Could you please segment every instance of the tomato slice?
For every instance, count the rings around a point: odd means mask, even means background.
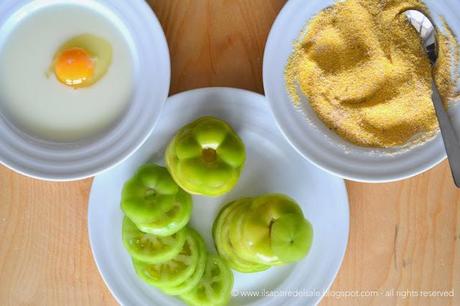
[[[250,207],[239,207],[235,212],[233,217],[228,221],[230,224],[229,233],[228,237],[235,251],[242,259],[270,266],[277,265],[281,265],[282,263],[277,256],[273,253],[270,241],[270,231],[265,223],[253,223],[249,226],[246,224],[252,213]],[[250,235],[245,234],[244,230],[249,228],[253,229]]]
[[[286,214],[292,214],[297,215],[303,219],[303,212],[296,202],[287,196],[280,194],[267,194],[254,198],[250,206],[244,214],[244,218],[237,220],[238,222],[231,232],[230,239],[238,244],[239,247],[238,254],[241,254],[243,258],[271,266],[285,264],[273,252],[271,242],[271,226],[277,219]]]
[[[159,236],[142,232],[137,227],[129,218],[125,217],[123,222],[122,231],[122,237],[124,245],[130,255],[137,260],[149,263],[159,263],[167,261],[179,254],[185,242],[186,236],[185,228],[170,236]]]
[[[183,228],[189,221],[191,216],[192,208],[192,200],[190,195],[181,190],[177,195],[177,198],[171,209],[167,211],[162,215],[153,221],[149,223],[136,223],[137,227],[142,231],[153,234],[161,236],[168,236],[173,234]]]
[[[145,164],[138,168],[135,174],[124,184],[121,197],[121,207],[125,214],[136,224],[149,223],[162,217],[164,213],[172,209],[173,204],[177,201],[179,193],[185,193],[173,180],[166,168],[153,164]]]
[[[199,243],[195,237],[197,237],[191,233],[192,229],[188,228],[187,227],[186,240],[182,249],[175,257],[168,261],[156,264],[152,264],[133,259],[133,263],[136,273],[147,283],[158,287],[167,286],[175,286],[180,284],[190,277],[194,272],[198,263],[199,247]]]
[[[190,291],[181,296],[183,300],[187,302],[187,304],[194,306],[218,306],[227,304],[230,299],[234,281],[233,274],[225,261],[218,256],[213,254],[209,254],[207,259],[205,271],[198,284]]]
[[[161,287],[161,290],[167,294],[172,295],[180,295],[185,293],[193,289],[197,285],[204,273],[208,254],[203,238],[196,232],[192,231],[192,234],[196,236],[195,238],[198,242],[199,252],[199,256],[197,265],[194,272],[191,277],[186,280],[180,284],[175,286],[167,286]]]
[[[243,206],[249,205],[251,199],[243,199],[231,202],[224,207],[220,212],[213,225],[213,236],[215,245],[218,252],[228,263],[231,268],[244,273],[249,273],[267,270],[270,266],[246,260],[242,258],[236,253],[234,248],[229,239],[229,231],[230,223],[234,218],[234,213],[238,210],[239,206],[245,205]]]

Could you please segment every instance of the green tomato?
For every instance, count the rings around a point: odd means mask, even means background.
[[[197,285],[204,273],[206,265],[208,255],[205,243],[200,235],[194,231],[190,232],[195,236],[195,238],[198,242],[199,251],[198,260],[195,270],[191,276],[183,282],[178,285],[172,286],[162,286],[160,289],[167,294],[172,295],[180,295],[185,293],[193,289]]]
[[[165,156],[166,163],[174,180],[185,190],[189,193],[210,196],[219,196],[231,190],[236,184],[240,176],[246,157],[245,148],[243,142],[232,128],[225,122],[219,119],[207,116],[199,119],[185,126],[179,130],[168,146]]]
[[[152,264],[133,259],[133,263],[135,270],[139,277],[145,281],[146,283],[160,288],[166,286],[172,287],[182,283],[192,276],[198,263],[199,247],[199,242],[194,234],[192,229],[187,228],[187,236],[183,247],[179,254],[170,260],[162,263]]]
[[[137,226],[141,231],[161,236],[167,236],[171,235],[185,227],[189,221],[191,216],[192,210],[192,200],[190,195],[181,190],[176,196],[176,200],[171,209],[167,211],[158,219],[152,222],[148,223],[137,224]]]
[[[289,263],[297,261],[301,259],[307,255],[311,247],[313,238],[313,229],[311,223],[309,222],[300,215],[296,214],[284,214],[274,222],[272,226],[270,239],[273,252],[279,259],[285,263]]]
[[[124,245],[130,255],[137,260],[149,263],[159,263],[167,261],[179,254],[185,242],[186,236],[186,230],[183,229],[172,235],[164,237],[145,233],[139,230],[137,227],[129,218],[125,217],[123,222],[122,231],[122,237]]]
[[[263,271],[268,269],[270,266],[251,261],[246,260],[235,250],[235,246],[231,244],[229,231],[231,224],[231,220],[234,220],[238,216],[234,214],[241,207],[245,209],[248,209],[252,199],[247,198],[234,201],[226,205],[220,212],[213,225],[213,229],[212,230],[214,242],[219,255],[225,259],[231,268],[243,273],[250,273]]]
[[[243,228],[249,216],[250,207],[252,203],[248,203],[247,207],[243,206],[236,208],[234,213],[228,219],[229,228],[228,233],[228,238],[236,254],[242,259],[260,264],[269,265],[281,264],[281,261],[272,253],[270,242],[270,231],[257,231],[256,234],[263,234],[255,237],[252,235],[246,238]]]
[[[237,225],[233,232],[240,233],[235,239],[241,239],[242,246],[240,250],[247,258],[257,262],[269,265],[279,265],[284,263],[273,251],[271,241],[272,227],[280,217],[287,214],[296,215],[303,220],[303,212],[294,200],[284,195],[278,194],[268,194],[254,198],[249,210],[244,217]],[[281,229],[279,233],[284,233]]]
[[[122,209],[128,218],[135,223],[140,230],[151,234],[167,236],[175,233],[185,226],[190,217],[192,201],[191,196],[188,194],[177,185],[169,173],[166,168],[153,164],[145,164],[139,168],[133,177],[126,182],[123,188],[121,200],[121,205]]]
[[[181,296],[184,301],[189,305],[194,306],[215,306],[226,305],[230,299],[234,281],[233,274],[225,262],[218,255],[208,255],[205,271],[198,284],[190,291]]]

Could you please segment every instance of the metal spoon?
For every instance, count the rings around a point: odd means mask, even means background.
[[[460,142],[454,129],[452,123],[446,110],[444,107],[441,97],[433,76],[432,89],[432,99],[435,109],[445,147],[447,154],[455,185],[460,189]],[[424,47],[432,66],[434,67],[438,58],[438,44],[437,40],[436,29],[430,19],[426,15],[419,11],[415,10],[409,10],[404,12],[408,19],[421,36],[423,41]]]

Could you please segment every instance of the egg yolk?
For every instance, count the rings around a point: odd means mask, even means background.
[[[55,75],[60,82],[66,85],[76,88],[81,87],[85,87],[85,84],[90,80],[91,80],[94,74],[94,65],[93,61],[91,57],[86,50],[79,48],[72,48],[63,51],[59,55],[56,60],[54,64]]]

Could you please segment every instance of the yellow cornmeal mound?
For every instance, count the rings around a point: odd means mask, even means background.
[[[437,133],[438,126],[431,98],[431,65],[423,48],[420,36],[401,12],[410,8],[427,9],[419,0],[346,0],[324,10],[311,20],[303,36],[296,46],[286,68],[286,80],[288,89],[296,104],[300,103],[298,89],[306,95],[310,104],[324,123],[344,138],[357,145],[371,147],[392,147],[426,140]],[[454,83],[451,79],[451,60],[453,55],[449,47],[456,38],[438,35],[440,54],[436,77],[442,95],[446,100],[454,95]]]

